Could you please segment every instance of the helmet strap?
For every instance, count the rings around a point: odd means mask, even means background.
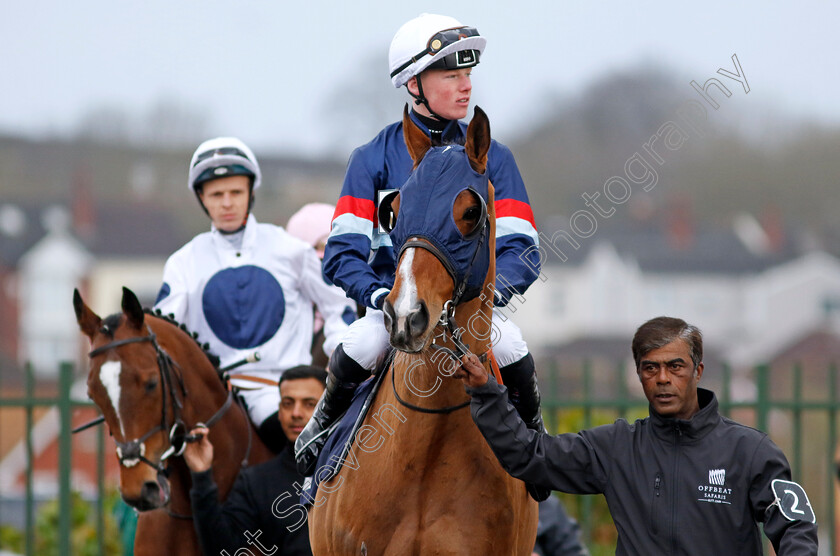
[[[194,188],[194,193],[202,209],[209,218],[209,213],[202,201],[201,198],[200,194],[199,187]]]
[[[414,103],[417,105],[423,104],[433,118],[442,121],[446,119],[434,112],[431,107],[428,101],[423,92],[422,82],[420,73],[415,76],[418,89],[418,95],[415,95],[406,87],[410,95],[415,99]]]

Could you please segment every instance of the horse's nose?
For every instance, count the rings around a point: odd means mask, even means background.
[[[390,336],[391,344],[399,349],[406,349],[410,351],[417,348],[417,344],[423,337],[426,332],[429,321],[429,313],[424,301],[419,301],[405,314],[397,315],[396,311],[392,304],[386,300],[383,306],[384,322]]]
[[[147,481],[143,483],[139,499],[125,500],[128,504],[141,511],[157,509],[163,505],[162,492],[159,484],[155,481]]]
[[[429,314],[425,302],[421,300],[418,304],[409,314],[406,320],[406,332],[410,338],[417,338],[423,335],[425,332],[429,322]]]
[[[392,336],[394,332],[394,328],[397,318],[392,304],[387,298],[384,302],[383,307],[384,322],[386,329]]]

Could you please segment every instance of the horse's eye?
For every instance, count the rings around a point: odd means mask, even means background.
[[[470,207],[464,212],[463,217],[466,220],[477,220],[480,216],[481,212],[479,207],[475,206]]]
[[[146,392],[153,392],[156,388],[158,384],[158,383],[157,379],[152,379],[148,381],[147,381],[145,385],[145,388]]]

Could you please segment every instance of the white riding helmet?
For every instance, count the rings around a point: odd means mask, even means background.
[[[239,139],[232,137],[220,137],[202,142],[193,155],[190,163],[188,185],[189,189],[197,194],[196,187],[204,182],[214,179],[234,175],[246,175],[251,177],[252,183],[251,192],[255,190],[261,186],[261,172],[256,158],[251,150]]]
[[[476,28],[465,26],[452,17],[424,13],[401,26],[392,39],[389,51],[389,66],[392,82],[396,88],[403,86],[414,76],[431,67],[436,68],[456,69],[470,67],[477,65],[486,45],[486,39],[480,36]]]

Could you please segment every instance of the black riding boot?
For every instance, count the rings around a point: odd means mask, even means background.
[[[533,358],[530,353],[521,359],[509,365],[500,368],[502,379],[508,390],[509,400],[525,423],[528,428],[540,432],[546,432],[540,410],[540,396]],[[526,483],[527,490],[536,501],[541,502],[550,496],[552,490]]]
[[[305,476],[309,476],[314,473],[319,455],[327,439],[325,432],[349,407],[353,396],[358,386],[370,373],[344,353],[342,345],[338,345],[331,358],[325,391],[320,400],[311,418],[298,437],[295,443],[295,455],[298,471]],[[351,380],[340,379],[339,376],[352,376]]]

